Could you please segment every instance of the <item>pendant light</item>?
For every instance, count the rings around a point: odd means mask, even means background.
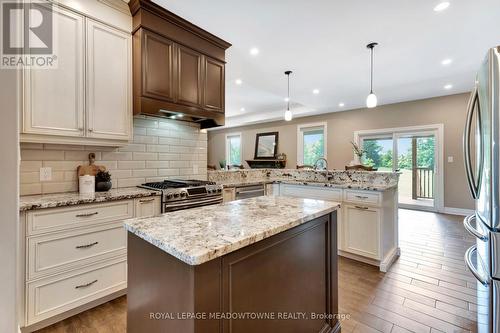
[[[285,121],[291,121],[293,117],[292,111],[290,109],[290,74],[293,72],[289,70],[287,71],[285,71],[285,75],[287,75],[288,86],[287,93],[287,109],[285,112],[284,117]]]
[[[377,42],[373,42],[369,44],[366,47],[370,49],[371,55],[371,64],[370,85],[370,94],[367,96],[366,103],[367,108],[375,108],[377,105],[377,97],[373,92],[373,57],[374,47],[378,45],[378,43]]]

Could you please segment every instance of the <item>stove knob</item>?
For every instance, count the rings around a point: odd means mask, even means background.
[[[166,199],[168,200],[172,199],[172,194],[171,193],[167,193],[166,195]]]
[[[174,196],[176,198],[177,198],[181,195],[179,193],[175,193]]]
[[[186,192],[182,192],[181,191],[180,196],[183,198],[187,197],[187,193]]]
[[[217,190],[218,193],[222,192],[222,190],[223,189],[219,188]]]

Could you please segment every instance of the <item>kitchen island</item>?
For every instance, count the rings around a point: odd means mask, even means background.
[[[340,330],[338,314],[337,261],[337,210],[340,206],[337,202],[296,198],[264,196],[222,204],[169,213],[156,217],[126,220],[124,225],[128,231],[128,308],[127,325],[129,333],[142,332],[175,332],[192,333],[231,332],[235,333],[256,332],[336,332]]]

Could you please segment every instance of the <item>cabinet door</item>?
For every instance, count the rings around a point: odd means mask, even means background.
[[[380,209],[362,206],[352,205],[344,205],[343,220],[344,244],[343,250],[359,255],[375,259],[380,259],[379,248],[379,242],[380,236],[379,232],[380,226]]]
[[[33,69],[24,71],[24,88],[23,133],[41,134],[67,136],[84,136],[84,130],[84,32],[84,18],[81,16],[57,6],[53,6],[53,16],[54,24],[57,28],[57,37],[54,41],[54,53],[57,57],[57,67],[48,69]]]
[[[204,72],[205,70],[204,79],[204,109],[219,112],[224,112],[225,79],[225,65],[224,63],[208,57],[205,57]]]
[[[174,79],[174,42],[147,30],[143,30],[142,47],[143,51],[142,58],[143,58],[142,81],[143,96],[174,102],[175,98]]]
[[[160,197],[148,197],[144,198],[135,199],[135,217],[142,217],[155,216],[161,214],[161,209],[160,205],[161,205]]]
[[[202,55],[194,50],[178,45],[177,50],[177,103],[188,106],[197,108],[201,108],[202,100],[202,96],[201,92],[202,82],[201,78],[202,72],[201,68],[202,64]]]
[[[91,20],[87,20],[87,96],[88,136],[94,138],[128,140],[130,135],[132,114],[131,75],[131,35],[121,31]]]

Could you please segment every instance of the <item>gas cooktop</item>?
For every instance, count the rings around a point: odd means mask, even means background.
[[[162,182],[152,182],[146,183],[141,185],[141,187],[161,190],[173,188],[181,188],[200,187],[208,185],[215,185],[215,182],[206,181],[200,180],[165,180]]]

